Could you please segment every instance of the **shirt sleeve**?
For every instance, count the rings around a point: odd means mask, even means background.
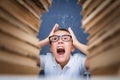
[[[40,55],[40,68],[41,66],[44,70],[45,62],[45,55]]]
[[[85,67],[86,56],[82,54],[80,54],[79,57],[80,71],[83,75],[85,72],[87,72],[86,65]]]

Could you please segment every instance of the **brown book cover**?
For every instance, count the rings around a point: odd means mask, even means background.
[[[119,46],[120,40],[120,36],[119,38],[120,33],[117,33],[115,34],[110,37],[109,37],[104,41],[102,43],[91,48],[89,48],[90,56],[93,56],[103,52],[106,50],[111,50],[113,48],[117,46]]]
[[[21,40],[34,46],[37,48],[38,46],[37,47],[38,39],[37,38],[30,35],[20,29],[14,25],[13,25],[10,23],[4,20],[0,19],[0,23],[2,27],[0,27],[0,30],[2,30],[2,32],[6,33],[14,37],[16,37],[16,38]]]
[[[113,25],[109,25],[111,26],[107,28],[110,30],[103,33],[101,34],[103,35],[97,36],[97,39],[96,37],[92,38],[95,39],[90,42],[89,40],[88,44],[89,48],[93,48],[92,47],[97,45],[101,43],[105,40],[110,37],[111,37],[111,39],[113,38],[111,36],[115,34],[115,33],[119,34],[118,33],[120,30],[119,23],[117,22]],[[113,26],[115,27],[111,29],[110,27],[114,27]],[[114,35],[114,37],[115,37],[115,36]]]
[[[94,56],[87,58],[90,60],[88,60],[90,64],[89,63],[90,71],[102,68],[103,67],[117,66],[119,67],[120,59],[120,52],[119,54],[120,50],[120,47],[118,47],[120,46],[113,48],[109,50],[102,52],[101,53]]]
[[[89,35],[88,39],[90,39],[98,33],[103,30],[104,30],[105,27],[108,27],[109,23],[110,25],[112,21],[112,23],[119,20],[120,16],[119,15],[120,11],[120,7],[119,7],[115,9],[110,13],[112,14],[110,14],[105,17],[100,21],[99,22],[99,23],[94,26],[89,30],[87,32],[91,35]],[[113,28],[112,26],[111,28]],[[117,10],[117,11],[116,12],[116,10]]]
[[[0,9],[0,16],[2,21],[3,19],[14,25],[18,28],[30,35],[32,36],[36,36],[37,34],[37,32],[32,29],[32,28],[25,24],[20,21],[14,17],[14,16],[10,14],[5,10],[4,9]]]
[[[0,50],[0,74],[5,75],[31,75],[29,74],[34,75],[38,75],[40,70],[40,69],[41,68],[37,67],[37,63],[36,60],[34,60],[30,58],[23,56],[19,55],[16,53],[11,52],[2,50]]]
[[[10,34],[7,34],[0,32],[0,39],[1,37],[0,42],[0,47],[2,47],[9,50],[20,54],[21,55],[33,58],[33,59],[37,59],[39,56],[39,49],[35,47],[34,46],[29,44],[24,41],[18,39],[9,35]]]
[[[30,27],[37,32],[38,32],[39,24],[40,23],[39,20],[40,19],[38,19],[34,16],[32,15],[34,14],[32,14],[26,9],[22,6],[17,3],[16,1],[12,0],[4,0],[6,1],[2,0],[1,0],[0,5],[0,7],[7,11],[7,12],[15,17],[22,22]]]
[[[82,21],[82,28],[85,28],[85,31],[88,31],[86,29],[90,28],[93,24],[96,24],[97,22],[93,21],[94,18],[96,21],[100,20],[97,17],[99,17],[98,14],[100,14],[102,10],[104,10],[106,8],[106,6],[108,6],[110,4],[111,0],[107,0],[103,2],[97,9],[94,10],[84,21]],[[104,16],[103,12],[101,15]],[[96,16],[97,16],[97,17]],[[101,18],[101,17],[100,17]],[[96,19],[97,19],[97,20]],[[94,23],[93,22],[94,22]]]
[[[120,27],[119,26],[119,22],[117,21],[120,21],[120,17],[118,17],[118,18],[111,22],[105,27],[101,30],[96,33],[97,34],[93,36],[95,37],[91,37],[89,40],[89,44],[94,42],[96,40],[100,38],[105,35],[106,35],[106,39],[108,34],[108,36],[109,36],[118,31]],[[114,26],[114,27],[113,28],[113,26]],[[103,36],[103,34],[104,34],[104,35]]]
[[[83,21],[96,9],[100,6],[99,5],[104,1],[102,0],[94,0],[96,1],[92,1],[88,7],[85,14],[84,15],[83,19],[81,20]]]

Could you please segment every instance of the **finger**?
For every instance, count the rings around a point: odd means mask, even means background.
[[[73,39],[76,39],[76,37],[72,29],[71,28],[70,26],[68,29]]]
[[[57,24],[55,24],[50,33],[49,36],[53,35],[56,30],[57,30],[59,25]]]
[[[68,30],[72,36],[74,34],[70,26],[68,29]]]
[[[56,23],[53,28],[52,30],[53,32],[57,30],[59,26],[57,23]]]

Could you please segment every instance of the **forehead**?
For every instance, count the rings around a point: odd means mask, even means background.
[[[60,30],[58,31],[57,31],[53,34],[56,35],[70,35],[70,33],[66,31]]]

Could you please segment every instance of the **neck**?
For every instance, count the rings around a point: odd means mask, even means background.
[[[64,67],[68,62],[70,58],[66,61],[64,62],[59,63],[61,62],[57,62],[59,65],[60,63],[60,65],[63,70]]]
[[[64,66],[68,63],[60,63],[62,64],[59,63],[62,69],[64,68]]]

